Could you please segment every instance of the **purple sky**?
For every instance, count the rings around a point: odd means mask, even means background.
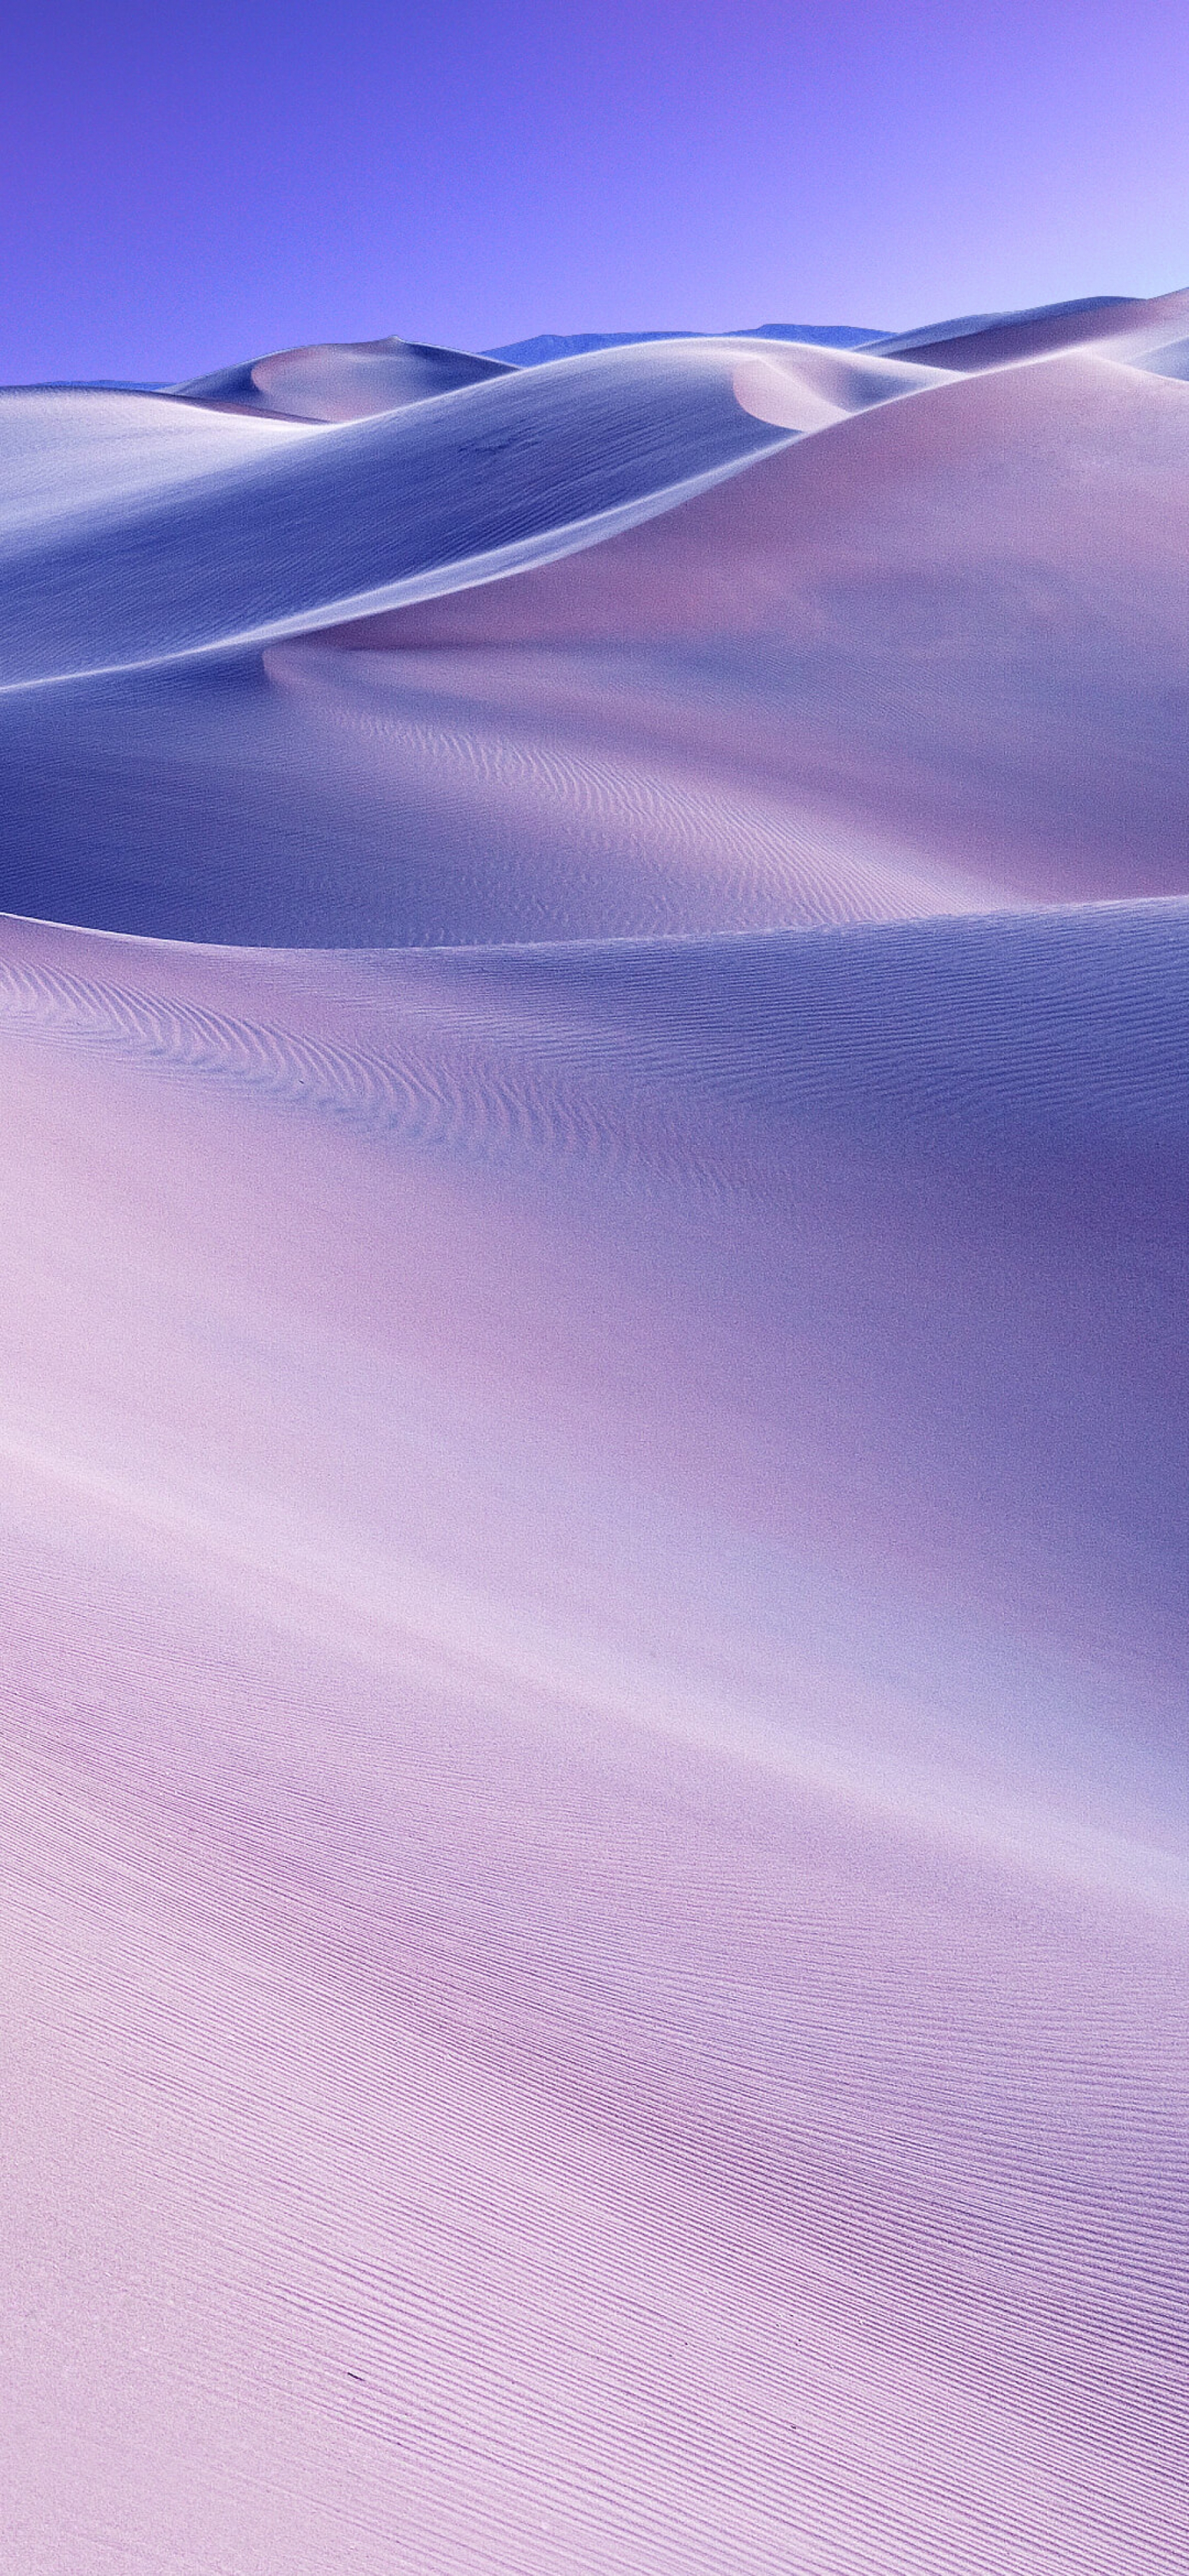
[[[165,379],[302,340],[398,333],[479,347],[542,330],[736,326],[775,320],[901,327],[948,313],[1101,292],[1158,292],[1189,282],[1189,14],[1165,1],[867,0],[867,6],[731,0],[447,0],[410,9],[369,0],[109,0],[43,0],[6,39],[0,88],[0,197],[4,231],[0,378],[119,374]]]

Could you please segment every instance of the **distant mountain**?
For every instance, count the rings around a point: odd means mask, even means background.
[[[645,342],[721,335],[676,330],[572,335],[543,334],[481,354],[519,366],[532,366],[609,347],[636,345]],[[849,326],[798,326],[772,323],[721,336],[761,337],[842,348],[856,348],[889,336],[869,329]]]

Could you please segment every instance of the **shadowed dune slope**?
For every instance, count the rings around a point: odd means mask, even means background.
[[[918,329],[903,335],[887,335],[880,343],[889,355],[911,355],[937,367],[963,373],[1025,361],[1072,347],[1101,345],[1138,330],[1165,331],[1183,319],[1189,304],[1189,292],[1179,291],[1159,298],[1091,298],[1015,313],[974,316]]]
[[[459,658],[366,657],[307,646],[281,659],[148,673],[0,697],[0,899],[14,911],[143,934],[265,945],[467,945],[480,941],[703,933],[957,909],[986,900],[986,883],[923,857],[911,841],[749,778],[740,760],[632,737],[617,715],[616,675],[593,674],[594,709],[549,698],[550,670],[516,670],[512,697],[488,691],[489,670]]]
[[[1068,347],[1093,344],[1135,323],[1147,310],[1145,299],[1092,298],[1014,313],[968,316],[890,336],[882,343],[890,354],[919,354],[929,363],[961,373],[1043,356]]]

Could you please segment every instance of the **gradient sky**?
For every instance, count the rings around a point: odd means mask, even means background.
[[[479,348],[545,329],[720,328],[776,320],[902,328],[939,315],[1102,292],[1158,292],[1189,282],[1189,13],[1171,0],[947,0],[818,1],[731,0],[443,0],[433,9],[366,0],[110,0],[46,0],[6,34],[0,90],[0,203],[3,231],[0,379],[108,375],[165,380],[269,349],[317,338],[401,334]]]

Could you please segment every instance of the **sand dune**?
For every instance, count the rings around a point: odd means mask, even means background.
[[[22,545],[59,533],[67,546],[95,521],[137,510],[173,489],[212,483],[238,465],[289,453],[297,434],[292,425],[256,424],[221,412],[181,405],[154,396],[75,389],[0,390],[0,477],[2,481],[4,548],[18,558]]]
[[[547,564],[331,632],[366,655],[293,640],[259,661],[206,658],[74,688],[0,693],[0,749],[7,814],[0,891],[11,908],[119,930],[252,943],[399,944],[746,930],[1053,899],[1177,892],[1187,815],[1177,720],[1189,637],[1182,577],[1189,397],[1181,386],[1088,354],[922,386],[794,443],[728,398],[720,352],[709,380],[715,401],[776,450],[686,501]],[[234,625],[257,553],[243,542],[245,475],[258,491],[261,550],[278,523],[277,477],[291,475],[292,586],[308,584],[303,479],[326,458],[351,495],[360,545],[376,543],[361,476],[339,442],[409,429],[461,473],[453,407],[504,395],[502,384],[338,432],[127,401],[182,426],[159,440],[179,461],[179,497],[161,503],[175,573],[199,519],[226,527],[238,549],[203,569],[208,600]],[[837,409],[885,386],[888,362],[798,352],[785,384]],[[99,572],[125,545],[124,521],[107,505],[82,524],[94,623],[110,615]],[[79,524],[55,524],[41,561],[56,560],[63,616],[78,624]],[[250,455],[222,475],[192,422],[205,420]],[[547,379],[590,391],[585,359],[508,382],[520,397]],[[175,603],[152,556],[159,614],[194,631],[189,587]],[[324,586],[343,574],[331,519],[319,531]],[[490,533],[471,494],[468,544]],[[26,592],[43,631],[51,592]]]
[[[52,479],[25,503],[25,458],[59,396],[8,394],[0,419],[12,446],[24,504],[0,551],[10,611],[0,654],[0,686],[22,685],[243,647],[528,566],[585,546],[735,472],[770,447],[930,382],[929,371],[856,353],[775,348],[758,357],[753,343],[700,342],[602,351],[533,373],[503,369],[484,382],[338,424],[244,425],[218,410],[158,397],[75,395],[74,404],[100,406],[104,430],[126,406],[139,463],[147,447],[140,416],[149,413],[159,470],[151,490],[138,481],[118,511],[56,509]],[[217,454],[227,465],[217,479],[194,468]]]
[[[14,392],[0,403],[7,686],[0,693],[0,1552],[6,1573],[3,1864],[0,2558],[32,2576],[393,2576],[942,2576],[1174,2576],[1184,2521],[1185,1627],[1189,1449],[1183,528],[1189,389],[1154,363],[1178,332],[1176,300],[1082,310],[1083,348],[956,367],[751,340],[638,345],[445,383],[453,355],[393,343],[293,352],[156,396]]]
[[[968,372],[1042,356],[1073,346],[1092,345],[1134,325],[1148,309],[1145,299],[1107,297],[1076,300],[1022,312],[968,316],[917,328],[905,334],[883,336],[881,344],[889,354],[910,353],[940,367]]]
[[[730,765],[779,794],[914,845],[935,874],[1027,899],[1174,892],[1184,883],[1185,783],[1179,723],[1189,638],[1184,580],[1189,402],[1184,387],[1081,353],[957,381],[869,411],[752,467],[745,476],[565,563],[405,610],[342,639],[432,653],[438,686],[450,680],[443,646],[487,647],[490,681],[472,652],[465,679],[505,701],[530,680],[523,648],[548,646],[554,697],[568,668],[576,721],[596,722],[604,694],[618,724],[699,762]]]
[[[222,435],[241,450],[217,481],[189,470],[192,446],[206,452],[212,414],[175,407],[183,426],[162,440],[158,487],[133,493],[122,510],[62,525],[50,500],[8,530],[0,559],[10,603],[0,665],[5,686],[142,665],[271,639],[567,552],[733,472],[795,430],[798,407],[812,430],[840,416],[844,370],[859,404],[926,380],[920,373],[824,352],[757,357],[727,342],[606,351],[531,375],[519,370],[369,418],[298,429],[223,423]],[[741,363],[771,379],[779,423],[736,400],[733,379]],[[25,399],[42,408],[50,397],[9,395],[1,420],[22,459],[32,437],[23,420]],[[89,397],[105,407],[153,407],[158,397]]]
[[[1163,2567],[1172,2333],[1164,2303],[1181,1933],[1167,1927],[1181,1654],[1179,1410],[1169,1413],[1183,1278],[1183,910],[773,945],[273,963],[13,928],[0,1013],[14,1220],[6,1236],[8,1552],[20,1589],[9,1914],[46,1991],[17,2037],[40,2144],[17,2142],[17,2249],[36,2275],[65,2196],[70,2256],[36,2300],[37,2361],[16,2308],[9,2374],[24,2390],[120,2281],[118,2339],[69,2344],[91,2454],[64,2483],[53,2446],[19,2449],[21,2532],[101,2566],[133,2528],[201,2563],[688,2566],[809,2565],[975,2563],[995,2532],[1019,2565]],[[133,2450],[135,2497],[106,2465]]]
[[[172,386],[170,393],[193,404],[329,422],[370,416],[511,372],[500,360],[390,338],[368,343],[322,344],[279,353]]]

